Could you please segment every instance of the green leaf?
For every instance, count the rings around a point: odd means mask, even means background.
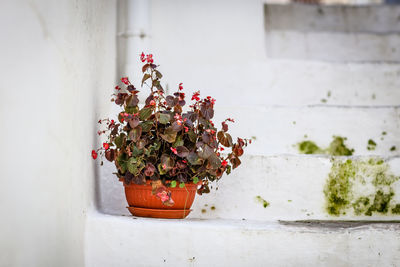
[[[157,70],[155,70],[156,76],[159,80],[160,79],[162,78],[162,74]]]
[[[123,162],[119,165],[120,167],[120,171],[123,175],[126,171],[127,167],[127,162]]]
[[[161,137],[166,141],[170,143],[173,143],[174,142],[176,138],[177,132],[173,131],[174,130],[170,127],[166,128],[168,129],[165,129],[164,134],[160,134]]]
[[[179,186],[180,188],[184,188],[185,187],[185,183],[180,183]]]
[[[157,166],[158,170],[160,175],[163,175],[167,173],[167,170],[163,168],[161,163],[160,162]]]
[[[148,121],[140,123],[140,125],[142,128],[142,132],[149,132],[151,129],[153,125],[153,122],[151,121]]]
[[[127,161],[127,167],[129,172],[136,176],[138,173],[138,166],[136,158],[132,157]]]
[[[152,109],[150,108],[144,108],[139,111],[139,116],[140,120],[144,121],[144,120],[148,119],[151,115],[152,113]]]
[[[192,130],[191,130],[188,132],[187,133],[191,142],[195,143],[197,141],[197,137],[196,133]]]
[[[170,121],[170,117],[171,118],[169,114],[161,113],[158,114],[158,119],[160,123],[165,124],[166,124]]]
[[[180,135],[181,136],[177,136],[177,137],[174,143],[173,142],[173,147],[175,148],[179,146],[183,146],[184,145],[184,141],[182,140],[182,136]]]
[[[134,146],[132,150],[132,156],[134,157],[138,156],[143,153],[143,150],[139,149],[135,146]]]
[[[143,87],[144,82],[152,76],[149,74],[145,74],[142,79],[141,87],[142,85]]]
[[[193,178],[193,183],[196,184],[200,181],[199,180],[197,176],[196,176],[194,177]]]
[[[139,175],[140,172],[145,166],[143,162],[137,160],[136,158],[132,157],[128,159],[127,164],[128,171],[134,175],[135,176]]]
[[[124,139],[126,135],[123,133],[120,134],[120,135],[115,138],[114,142],[117,147],[117,148],[121,148],[122,145],[124,141]]]
[[[203,160],[199,158],[197,154],[193,152],[190,152],[187,157],[187,159],[191,165],[201,165],[203,162]]]
[[[129,134],[129,138],[134,142],[136,142],[140,139],[142,132],[142,128],[139,126],[135,128],[131,130],[130,130]]]
[[[177,182],[176,181],[172,181],[170,185],[172,188],[175,188],[177,184]]]
[[[125,108],[125,112],[131,114],[135,113],[135,110],[137,110],[137,107],[130,107],[126,106]]]
[[[162,169],[165,169],[167,171],[171,170],[175,164],[174,160],[168,155],[167,154],[163,154],[161,157],[161,165],[163,168],[165,164],[165,168]]]
[[[229,175],[231,172],[231,165],[227,165],[226,170],[227,175]]]

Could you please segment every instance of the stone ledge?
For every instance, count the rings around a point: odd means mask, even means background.
[[[316,5],[294,3],[285,5],[273,4],[264,4],[265,25],[268,30],[288,30],[304,32],[338,32],[353,33],[355,32],[381,34],[400,33],[400,7],[396,5],[357,5],[353,6],[349,5]]]
[[[243,166],[241,166],[231,174],[224,177],[217,184],[213,182],[213,190],[208,194],[196,197],[189,218],[208,219],[240,219],[265,221],[270,220],[362,220],[400,220],[400,214],[391,214],[390,209],[384,214],[374,213],[370,216],[362,215],[355,215],[351,213],[337,217],[329,215],[326,210],[326,202],[324,191],[329,175],[332,170],[332,163],[329,156],[287,155],[279,155],[275,156],[246,156],[242,157]],[[120,215],[129,214],[125,208],[126,202],[122,186],[115,177],[105,176],[100,189],[102,201],[100,206],[103,212]],[[388,169],[385,175],[392,173],[400,176],[400,157],[389,157],[383,159]],[[376,188],[368,183],[367,187],[354,188],[354,197],[365,191],[365,195],[375,194]],[[391,187],[395,194],[392,199],[392,206],[400,202],[400,181],[396,181]],[[366,161],[371,158],[358,156],[359,157],[342,157],[342,162],[351,159],[356,163],[360,161]],[[262,201],[257,196],[267,201],[270,205],[264,208]],[[370,173],[375,173],[381,170],[373,167]]]
[[[321,266],[394,266],[400,265],[399,244],[400,232],[398,223],[372,224],[364,225],[332,231],[323,227],[312,227],[301,225],[291,225],[286,223],[232,220],[198,220],[194,219],[176,220],[149,219],[106,215],[95,212],[88,214],[86,226],[85,249],[85,256],[86,266],[100,267],[105,266],[197,266],[306,266],[314,265]]]

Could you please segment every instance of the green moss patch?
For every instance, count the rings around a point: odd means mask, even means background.
[[[367,149],[370,150],[375,150],[376,146],[377,145],[375,141],[371,139],[368,140]]]
[[[260,196],[256,196],[256,201],[262,204],[264,208],[268,207],[270,204],[269,202],[264,199]]]
[[[324,193],[326,198],[326,210],[328,214],[335,216],[344,215],[352,211],[354,215],[361,215],[370,216],[374,214],[400,214],[400,204],[394,203],[393,198],[395,194],[394,192],[393,185],[400,177],[391,173],[389,164],[378,158],[372,158],[368,160],[348,160],[344,161],[339,159],[332,159],[332,166],[324,189]]]
[[[315,142],[307,140],[299,143],[297,144],[299,152],[303,154],[327,154],[335,156],[349,156],[353,154],[354,150],[347,147],[345,143],[347,139],[346,137],[334,136],[333,135],[333,139],[328,148],[324,149],[320,148]]]

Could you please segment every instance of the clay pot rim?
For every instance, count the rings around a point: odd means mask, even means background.
[[[125,183],[123,178],[119,178],[119,181],[123,183],[124,186],[128,186],[132,185],[137,186],[151,186],[151,180],[146,180],[146,183],[144,184],[139,185],[139,184],[132,183],[128,185]],[[191,187],[201,185],[202,180],[198,180],[200,181],[196,184],[192,183],[194,182],[185,183],[185,186],[187,186]],[[183,189],[185,188],[180,188],[177,186],[174,188],[172,189]],[[173,180],[166,180],[167,182],[171,182]],[[170,188],[172,187],[167,187]]]

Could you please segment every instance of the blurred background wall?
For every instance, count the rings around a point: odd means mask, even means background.
[[[2,150],[0,164],[0,266],[83,266],[84,256],[83,250],[86,213],[94,201],[93,185],[94,181],[94,163],[90,156],[90,150],[95,146],[98,97],[110,92],[103,92],[101,88],[113,88],[115,68],[116,2],[107,0],[77,1],[64,0],[56,1],[35,0],[29,1],[1,0],[0,5],[0,106],[1,129],[0,138]]]

